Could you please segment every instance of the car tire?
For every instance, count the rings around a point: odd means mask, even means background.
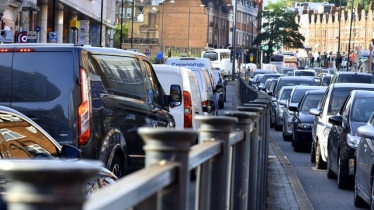
[[[340,158],[340,154],[338,158],[338,163],[337,180],[338,187],[339,189],[343,189],[347,188],[347,178],[348,178],[344,173],[342,170],[343,170],[343,164],[344,164]]]
[[[315,157],[316,169],[326,169],[327,165],[326,162],[324,162],[321,155],[320,154],[321,152],[319,143],[317,140],[316,145],[315,153],[316,155]]]
[[[112,160],[111,165],[109,169],[109,170],[119,178],[123,177],[125,175],[124,172],[123,164],[119,157],[115,155]]]
[[[366,207],[367,205],[365,201],[358,195],[358,182],[357,178],[358,180],[356,173],[355,174],[354,191],[354,205],[359,208]],[[372,194],[371,196],[373,196]],[[373,209],[372,207],[371,209]]]
[[[315,148],[313,143],[312,141],[311,148],[311,163],[315,163],[316,162],[315,158],[316,156],[315,152]]]
[[[335,173],[331,170],[331,163],[330,156],[328,153],[327,164],[327,178],[330,179],[336,179],[337,177]]]

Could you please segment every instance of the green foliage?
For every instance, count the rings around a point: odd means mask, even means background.
[[[285,11],[282,4],[274,3],[276,4],[269,4],[267,8],[271,8],[271,10],[263,10],[258,18],[264,18],[268,21],[264,21],[262,25],[257,30],[262,31],[256,38],[253,42],[254,45],[260,45],[267,42],[267,49],[264,50],[268,58],[273,54],[275,48],[280,48],[283,44],[283,47],[288,48],[304,48],[303,43],[305,40],[304,36],[298,32],[299,25],[295,21],[295,13]]]
[[[121,25],[119,24],[120,25],[115,25],[113,29],[114,33],[113,47],[116,48],[121,48],[120,36],[121,34]],[[128,35],[128,29],[126,24],[122,24],[122,38],[126,38]]]

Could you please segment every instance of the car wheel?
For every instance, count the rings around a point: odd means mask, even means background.
[[[354,204],[355,206],[360,208],[361,207],[365,207],[367,205],[365,201],[358,195],[358,178],[355,172],[354,192]],[[373,192],[371,196],[373,197]],[[373,201],[371,202],[373,203]],[[371,205],[373,206],[373,204]]]
[[[112,160],[112,162],[109,170],[119,178],[123,176],[124,176],[124,172],[123,165],[119,157],[115,155]]]
[[[339,154],[338,161],[338,169],[337,178],[338,188],[341,189],[345,189],[347,186],[347,178],[343,171],[343,167],[344,163],[343,162],[340,158],[340,156]]]
[[[315,158],[316,156],[315,152],[315,148],[313,143],[312,141],[311,148],[311,163],[315,163]]]
[[[328,154],[327,163],[327,178],[330,179],[334,179],[336,178],[336,174],[331,170],[331,165],[330,154]]]
[[[321,152],[320,150],[320,146],[318,140],[316,143],[315,155],[316,153],[315,159],[316,165],[316,169],[326,169],[327,165],[323,160],[320,153]]]

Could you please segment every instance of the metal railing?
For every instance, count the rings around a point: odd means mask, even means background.
[[[190,171],[197,168],[195,209],[207,210],[212,209],[217,210],[264,209],[266,196],[269,116],[269,98],[247,85],[245,81],[239,79],[240,89],[246,87],[248,91],[240,90],[240,105],[236,108],[240,111],[226,111],[223,116],[201,116],[194,118],[200,123],[199,131],[181,129],[153,128],[140,128],[138,131],[145,143],[144,149],[146,153],[146,167],[122,178],[112,185],[106,187],[85,198],[80,185],[95,172],[95,167],[79,167],[80,162],[69,162],[61,167],[55,162],[28,160],[33,165],[23,168],[12,160],[0,161],[0,169],[12,182],[11,186],[6,193],[5,199],[8,204],[9,209],[62,209],[107,210],[130,209],[190,209]],[[34,196],[35,200],[16,199],[30,193]],[[36,179],[21,174],[31,174],[43,174],[42,179]],[[197,136],[200,142],[196,145],[190,146]],[[70,176],[68,180],[62,178],[66,173]],[[60,180],[56,180],[56,174],[60,174]]]

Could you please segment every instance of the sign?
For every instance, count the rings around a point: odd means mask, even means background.
[[[23,32],[19,32],[17,36],[17,43],[27,43],[27,31],[21,31]]]
[[[36,33],[35,31],[28,31],[27,36],[27,42],[30,43],[36,43],[36,38],[37,40]]]
[[[149,48],[145,48],[145,54],[150,54],[151,53],[151,49]]]
[[[100,40],[100,25],[98,24],[90,24],[89,40],[89,44],[93,46],[99,46],[101,45]]]
[[[160,51],[158,53],[157,51],[156,58],[157,59],[163,59],[163,53],[164,52]]]
[[[3,43],[12,43],[14,42],[14,38],[13,31],[11,30],[1,30],[0,33],[0,42]]]
[[[37,32],[40,32],[41,31],[41,27],[40,26],[36,26],[34,30]]]
[[[80,24],[80,26],[78,30],[78,39],[77,44],[80,45],[86,45],[87,43],[88,32],[87,27],[87,20],[79,20]]]
[[[57,43],[58,41],[58,37],[57,32],[49,32],[49,39],[50,43]]]

